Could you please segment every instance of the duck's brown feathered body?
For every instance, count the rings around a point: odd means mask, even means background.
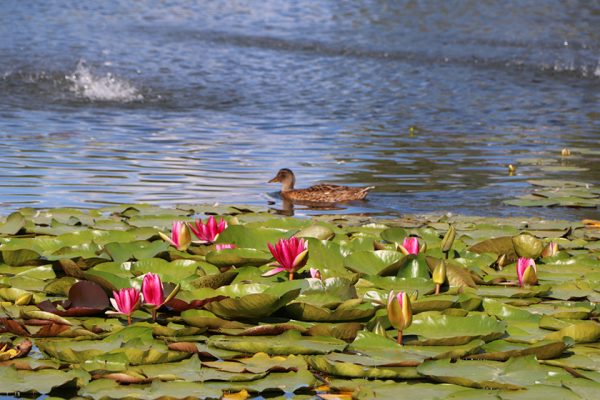
[[[373,187],[355,187],[327,184],[322,184],[316,185],[303,189],[294,189],[295,177],[291,170],[284,168],[279,171],[276,177],[268,182],[281,182],[282,186],[281,195],[286,199],[295,202],[322,203],[333,203],[364,199]]]

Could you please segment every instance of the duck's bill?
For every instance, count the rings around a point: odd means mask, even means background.
[[[280,180],[277,176],[268,181],[268,183],[280,182]]]

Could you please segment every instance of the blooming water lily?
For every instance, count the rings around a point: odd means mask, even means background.
[[[218,238],[219,234],[223,232],[227,227],[228,225],[226,221],[222,219],[217,223],[216,219],[211,215],[206,222],[207,223],[203,223],[201,219],[195,221],[193,225],[191,223],[190,228],[194,234],[201,242],[208,243],[213,243]]]
[[[124,288],[117,291],[113,291],[113,298],[109,299],[111,303],[117,312],[107,311],[107,313],[113,313],[126,315],[128,318],[128,324],[131,324],[131,316],[140,306],[140,291],[135,288]]]
[[[269,243],[268,246],[273,256],[280,266],[262,275],[263,276],[271,276],[283,271],[287,271],[289,275],[289,279],[292,280],[294,273],[305,265],[307,260],[306,257],[308,252],[307,243],[304,239],[299,239],[295,237],[288,239],[280,239],[275,246]]]

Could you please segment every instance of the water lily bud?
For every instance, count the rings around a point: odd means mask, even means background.
[[[499,270],[502,270],[504,266],[505,266],[507,262],[507,258],[506,254],[502,254],[497,258],[496,263],[496,264]]]
[[[525,269],[525,270],[522,276],[521,285],[521,286],[525,286],[536,285],[538,281],[537,280],[537,276],[536,269],[530,266]]]
[[[191,235],[188,226],[185,222],[181,221],[174,221],[172,228],[171,237],[167,236],[161,232],[158,233],[164,240],[168,242],[175,247],[180,251],[184,251],[188,248],[191,243]]]
[[[570,156],[571,154],[570,150],[567,148],[563,148],[561,151],[561,156],[566,157]]]
[[[397,245],[398,250],[402,252],[403,254],[408,255],[412,254],[416,256],[419,252],[419,243],[417,238],[415,237],[408,237],[403,240],[403,244],[401,245]]]
[[[412,308],[410,300],[406,292],[401,291],[395,295],[393,291],[390,291],[388,298],[387,310],[388,314],[388,318],[393,327],[401,331],[411,325],[412,321]]]
[[[441,285],[446,281],[446,277],[447,269],[446,262],[442,260],[436,266],[432,274],[432,278],[433,282],[437,285]]]
[[[148,272],[144,277],[142,285],[142,291],[144,302],[145,303],[156,307],[160,307],[164,301],[164,297],[163,286],[160,277],[156,274]]]
[[[519,283],[521,287],[537,284],[537,268],[535,263],[533,259],[529,258],[522,258],[524,257],[518,259],[517,264],[517,272]]]
[[[509,164],[508,167],[509,174],[510,176],[514,175],[516,171],[516,167],[512,164]]]
[[[451,249],[455,239],[456,235],[456,230],[453,225],[450,225],[450,226],[443,239],[442,238],[441,246],[442,252],[449,252]]]
[[[554,242],[549,242],[543,250],[541,254],[542,257],[545,258],[555,256],[558,252],[558,244]]]

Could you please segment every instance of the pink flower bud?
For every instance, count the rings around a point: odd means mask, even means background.
[[[142,290],[144,301],[144,303],[156,306],[161,306],[165,300],[164,297],[163,286],[160,277],[156,274],[151,273],[147,273],[144,277],[142,285]]]

